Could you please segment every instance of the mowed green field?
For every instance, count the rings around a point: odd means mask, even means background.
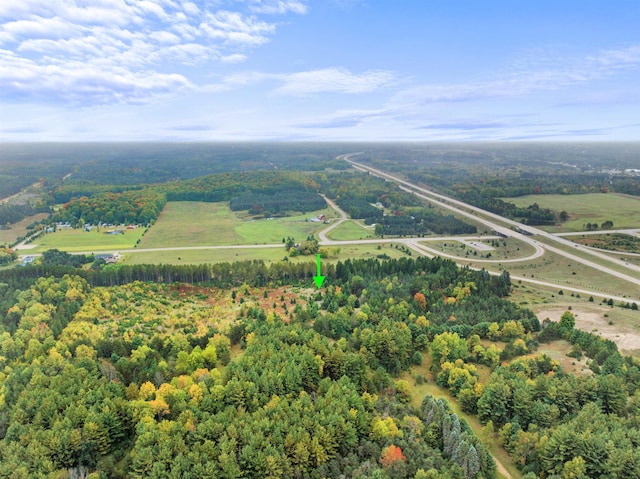
[[[345,241],[363,239],[374,238],[374,228],[364,228],[352,220],[348,220],[329,232],[327,235],[328,238],[337,241]]]
[[[605,194],[599,193],[571,195],[531,195],[514,198],[504,198],[505,201],[511,202],[520,207],[526,207],[536,202],[542,208],[548,208],[557,212],[564,210],[569,214],[569,219],[560,226],[549,226],[540,228],[550,232],[583,231],[586,223],[595,223],[599,225],[608,220],[613,221],[614,229],[640,227],[640,198],[627,195],[609,193]]]
[[[263,260],[267,263],[282,261],[286,255],[290,262],[315,262],[315,256],[305,256],[289,257],[283,248],[254,248],[232,249],[209,249],[187,250],[136,252],[124,254],[121,262],[128,264],[201,264],[250,260]],[[377,245],[349,245],[338,247],[329,247],[332,257],[322,260],[322,264],[357,258],[374,258],[384,253],[391,258],[399,258],[407,255],[389,244],[377,250]]]
[[[35,247],[31,249],[21,250],[21,254],[26,254],[39,253],[51,249],[58,249],[62,251],[73,252],[86,252],[90,253],[104,251],[112,252],[122,249],[130,249],[135,247],[136,243],[142,236],[144,229],[140,228],[129,230],[124,230],[125,234],[113,235],[105,234],[105,230],[98,231],[94,228],[90,233],[80,229],[76,229],[60,230],[53,233],[42,234],[32,241]]]
[[[147,248],[213,245],[217,246],[251,244],[268,244],[281,243],[283,237],[292,237],[300,241],[326,227],[323,223],[317,223],[304,221],[309,218],[332,211],[327,209],[285,218],[253,220],[230,210],[227,202],[210,203],[200,202],[169,202],[154,225],[142,239],[139,248]]]

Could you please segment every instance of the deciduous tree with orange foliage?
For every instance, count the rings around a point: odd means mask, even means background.
[[[381,457],[381,462],[382,466],[386,468],[398,461],[406,461],[406,457],[404,456],[401,448],[392,444],[383,450]]]
[[[420,308],[424,311],[426,311],[427,307],[427,303],[426,298],[424,294],[420,292],[416,292],[414,295],[414,299]]]

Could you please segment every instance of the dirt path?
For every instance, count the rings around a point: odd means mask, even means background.
[[[493,458],[496,464],[497,472],[503,476],[507,479],[513,479],[513,476],[509,473],[501,462],[500,462],[494,455]]]
[[[26,193],[29,189],[33,188],[37,188],[42,186],[42,182],[37,182],[24,188],[20,191],[19,192],[7,197],[0,199],[0,204],[4,204],[8,203]]]

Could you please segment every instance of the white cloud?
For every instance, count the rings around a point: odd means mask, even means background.
[[[470,101],[485,98],[524,96],[535,92],[559,90],[566,87],[601,79],[625,71],[640,68],[640,45],[635,45],[624,48],[602,51],[596,54],[578,58],[538,57],[534,55],[524,58],[511,70],[497,74],[493,78],[474,82],[442,85],[436,84],[419,86],[402,91],[393,98],[392,104],[409,106],[421,103],[452,102]]]
[[[275,14],[284,14],[290,12],[298,14],[307,14],[308,8],[305,2],[293,0],[252,0],[251,3],[250,9],[256,13]]]
[[[221,56],[220,60],[225,63],[240,63],[244,62],[247,58],[248,57],[244,54],[230,54],[232,55]]]
[[[252,71],[241,72],[226,76],[220,83],[206,86],[207,91],[221,91],[266,82],[272,82],[280,85],[275,88],[274,93],[279,95],[306,96],[323,93],[358,94],[370,93],[376,90],[396,84],[396,79],[393,73],[385,71],[371,71],[355,74],[343,68],[327,68],[321,69],[284,74]]]
[[[157,31],[149,34],[150,38],[160,43],[167,44],[176,44],[181,42],[180,37],[173,33],[165,31]]]
[[[191,2],[185,2],[182,4],[182,8],[187,15],[197,15],[200,11],[199,7],[195,4]]]
[[[40,99],[52,98],[73,103],[83,104],[89,101],[96,103],[109,103],[125,101],[132,102],[139,102],[154,96],[167,94],[179,90],[193,87],[183,75],[174,74],[144,73],[133,73],[125,69],[114,68],[108,76],[101,69],[78,62],[69,62],[64,65],[41,65],[4,50],[0,50],[0,96],[14,101],[26,97],[36,97]]]
[[[267,35],[273,33],[275,26],[268,23],[249,18],[245,18],[240,14],[236,12],[224,11],[219,11],[214,13],[208,13],[205,17],[204,21],[199,26],[211,39],[248,44],[260,44],[267,42]]]
[[[253,71],[237,73],[224,78],[222,84],[229,88],[254,84],[266,81],[273,81],[281,85],[275,89],[275,93],[284,95],[303,96],[320,93],[339,93],[352,94],[369,93],[380,88],[395,84],[395,77],[391,72],[381,71],[371,71],[358,74],[354,74],[344,68],[327,68],[322,69],[298,72],[287,74],[257,72]]]
[[[319,93],[337,93],[356,94],[369,93],[383,87],[389,86],[395,83],[395,78],[392,73],[385,71],[370,71],[359,74],[354,74],[345,69],[337,68],[322,69],[295,73],[282,78],[284,84],[277,89],[275,93],[301,96]]]
[[[31,20],[20,20],[6,23],[2,26],[2,30],[6,35],[7,40],[16,41],[17,38],[24,37],[29,37],[33,36],[41,38],[64,38],[75,34],[79,30],[74,25],[59,18],[45,18],[36,16]]]
[[[265,14],[305,13],[307,8],[302,1],[252,1],[241,6],[234,0],[218,0],[211,2],[180,0],[0,0],[0,71],[5,74],[0,80],[4,90],[0,95],[7,97],[50,99],[88,103],[122,101],[142,101],[146,93],[152,99],[158,91],[169,92],[168,84],[181,89],[193,85],[185,76],[183,67],[214,62],[231,63],[245,61],[248,50],[269,41],[276,31],[276,24],[259,17]],[[47,82],[39,79],[38,74],[53,72],[53,78]],[[65,81],[56,72],[67,72],[72,79]],[[223,9],[223,5],[239,8],[235,10]],[[47,87],[54,82],[60,90]],[[23,79],[17,83],[9,81],[18,77]],[[100,72],[101,79],[96,79],[96,72]]]

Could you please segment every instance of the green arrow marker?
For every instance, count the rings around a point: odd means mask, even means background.
[[[321,275],[321,268],[320,261],[321,263],[321,258],[320,254],[317,254],[317,276],[314,276],[313,278],[318,288],[321,288],[325,278],[326,277]]]

